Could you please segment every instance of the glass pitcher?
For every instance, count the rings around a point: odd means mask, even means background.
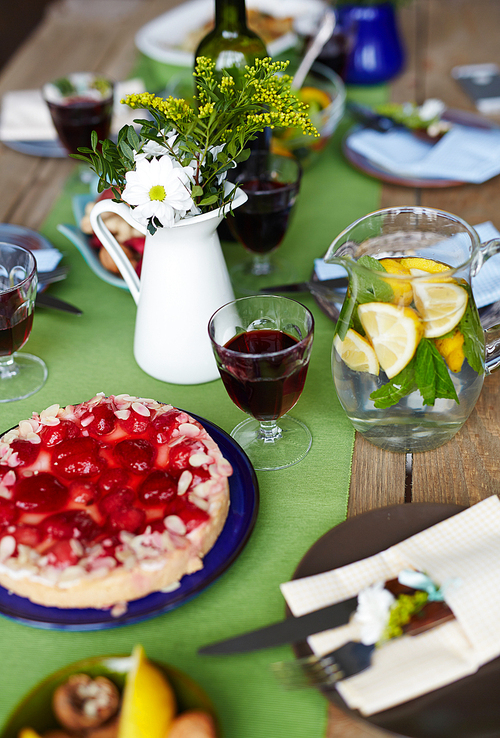
[[[348,271],[348,288],[336,327],[332,355],[332,371],[339,400],[354,426],[368,441],[387,450],[399,452],[419,452],[436,448],[451,439],[465,423],[480,394],[485,373],[490,373],[500,366],[500,329],[496,327],[486,332],[486,362],[485,357],[485,338],[471,289],[471,276],[475,276],[485,261],[500,250],[500,237],[482,245],[475,230],[460,218],[442,211],[417,207],[400,207],[374,212],[354,222],[333,241],[324,261],[342,265]]]

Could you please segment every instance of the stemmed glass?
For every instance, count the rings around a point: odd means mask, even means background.
[[[228,218],[228,225],[234,236],[240,241],[251,257],[233,267],[229,272],[235,288],[240,294],[256,294],[262,288],[293,281],[297,278],[291,263],[277,259],[274,253],[284,238],[299,191],[301,178],[301,167],[294,158],[270,153],[266,151],[254,151],[245,162],[240,163],[235,170],[229,172],[228,176],[233,182],[237,182],[248,196],[247,202],[235,210]]]
[[[313,342],[314,319],[309,310],[296,301],[272,295],[264,295],[241,298],[220,308],[209,320],[209,334],[220,374],[229,396],[238,407],[251,416],[232,429],[231,435],[247,453],[256,470],[274,470],[288,467],[302,460],[311,447],[312,437],[307,425],[285,414],[297,403],[304,386]]]
[[[16,352],[24,346],[31,332],[38,281],[35,258],[29,250],[17,245],[0,242],[0,402],[7,402],[22,399],[38,391],[47,379],[47,367],[41,359],[30,354]]]

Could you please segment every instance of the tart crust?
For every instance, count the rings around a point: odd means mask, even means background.
[[[152,530],[146,524],[136,533],[125,530],[118,531],[119,544],[110,557],[110,552],[94,541],[84,547],[78,541],[74,544],[80,555],[79,560],[67,566],[53,565],[43,546],[36,548],[15,541],[15,525],[0,528],[0,584],[12,592],[41,605],[62,608],[115,608],[117,616],[124,608],[124,603],[143,597],[155,591],[171,591],[177,588],[181,578],[202,568],[202,559],[214,545],[224,527],[230,504],[228,477],[233,471],[217,445],[203,427],[189,415],[168,405],[126,395],[105,397],[101,393],[86,403],[65,408],[53,406],[40,415],[36,413],[0,439],[0,498],[16,500],[16,490],[11,471],[15,473],[16,481],[53,468],[39,437],[45,426],[52,427],[62,420],[74,421],[85,434],[85,418],[97,405],[108,404],[121,421],[136,408],[145,417],[147,411],[152,419],[171,411],[179,413],[176,427],[169,442],[161,444],[154,470],[168,468],[169,449],[185,441],[194,443],[194,454],[179,475],[177,495],[196,501],[208,518],[188,531],[178,515],[165,515],[165,530]],[[20,465],[11,445],[17,438],[41,445],[42,450],[34,464]],[[205,470],[206,479],[197,485],[186,485],[185,472],[188,478],[197,468]],[[127,434],[119,426],[118,441],[139,436]],[[97,518],[96,505],[84,508]],[[114,433],[102,436],[103,445],[110,438],[116,440]],[[28,523],[35,518],[27,516]],[[71,502],[69,508],[76,509]]]

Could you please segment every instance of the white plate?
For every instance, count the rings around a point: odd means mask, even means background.
[[[135,42],[138,49],[147,56],[157,61],[180,66],[192,67],[194,62],[193,53],[183,50],[180,46],[187,34],[201,27],[213,18],[214,12],[213,0],[188,0],[172,10],[151,21],[141,28],[136,35]],[[293,17],[295,22],[316,24],[325,9],[324,0],[247,0],[247,9],[253,8],[277,17]],[[289,33],[268,44],[267,48],[270,55],[274,56],[291,47],[297,42],[296,33]]]

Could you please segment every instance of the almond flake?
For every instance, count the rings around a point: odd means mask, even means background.
[[[11,499],[13,494],[12,490],[7,489],[6,487],[1,484],[0,485],[0,498],[9,499]]]
[[[143,404],[137,401],[136,401],[132,403],[132,410],[133,410],[138,414],[144,417],[150,417],[151,414],[149,409]]]
[[[92,423],[94,419],[94,415],[90,414],[82,418],[80,422],[82,427],[86,428],[86,427]]]
[[[10,557],[14,552],[16,548],[16,539],[12,536],[8,535],[3,537],[0,541],[0,561],[4,561]]]
[[[181,475],[178,481],[178,485],[177,492],[180,496],[184,495],[188,488],[193,478],[192,473],[188,470],[184,470]]]
[[[13,486],[16,482],[16,474],[13,470],[9,470],[4,476],[2,480],[2,484],[7,487],[9,486]]]
[[[189,461],[190,465],[194,467],[199,467],[204,464],[208,464],[213,462],[212,457],[202,452],[198,452],[189,457]]]
[[[189,496],[189,500],[200,509],[207,511],[209,508],[209,504],[208,500],[204,499],[193,494]]]
[[[171,532],[182,536],[186,534],[186,526],[180,517],[176,515],[169,515],[164,519],[164,523],[167,530]]]
[[[120,420],[127,420],[130,416],[130,410],[128,409],[123,409],[119,410],[114,411],[115,418],[116,417]]]
[[[182,423],[179,427],[179,432],[187,437],[193,438],[198,436],[200,434],[200,430],[197,426],[192,423]]]

